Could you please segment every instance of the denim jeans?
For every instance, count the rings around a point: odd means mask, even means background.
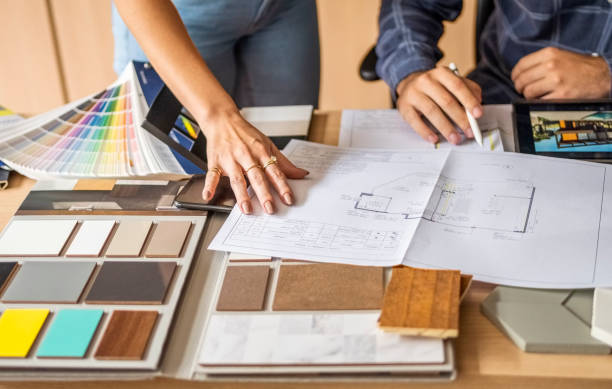
[[[320,60],[317,15],[315,0],[173,0],[192,40],[212,71],[228,93],[233,97],[239,107],[250,106],[309,104],[317,106],[319,90]],[[114,70],[119,74],[130,60],[147,61],[146,56],[124,23],[113,5],[112,19],[115,44]]]

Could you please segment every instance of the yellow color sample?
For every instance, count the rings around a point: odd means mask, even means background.
[[[7,309],[0,317],[0,357],[16,357],[25,358],[27,355],[49,313],[49,309]]]

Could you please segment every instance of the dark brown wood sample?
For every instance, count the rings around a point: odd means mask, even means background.
[[[270,266],[229,266],[226,271],[224,280],[217,304],[217,311],[258,311],[263,310],[268,281],[270,270]]]
[[[385,331],[399,333],[405,335],[417,335],[444,338],[458,337],[459,312],[460,275],[460,271],[422,269],[401,266],[393,268],[391,279],[385,292],[383,304],[379,321],[379,327]]]
[[[281,265],[273,307],[276,311],[305,310],[354,310],[377,309],[381,306],[383,294],[383,269],[378,267],[368,267],[333,264],[314,264],[310,265]]]
[[[99,272],[85,300],[88,303],[138,304],[162,304],[176,268],[176,262],[105,262]]]
[[[17,262],[0,262],[0,295],[6,286],[7,282],[11,277],[16,268]]]
[[[96,359],[132,360],[142,360],[158,316],[158,312],[154,311],[114,311],[111,316],[105,332],[96,351],[95,356]]]

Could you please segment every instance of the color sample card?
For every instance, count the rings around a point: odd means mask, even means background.
[[[2,297],[2,301],[6,302],[41,303],[45,302],[62,303],[76,303],[79,298],[93,271],[96,264],[92,262],[35,262],[25,261]]]
[[[102,266],[86,299],[87,303],[102,304],[106,303],[123,304],[162,304],[164,300],[177,265],[173,262],[106,262]]]
[[[8,357],[23,358],[27,357],[29,351],[37,336],[49,313],[49,309],[6,309],[0,318],[0,357]]]
[[[17,263],[15,262],[0,262],[0,294],[1,294],[5,287],[5,285],[13,273],[16,267]]]
[[[66,256],[98,257],[107,241],[110,233],[115,224],[114,220],[87,220],[82,223],[74,239],[71,243],[66,253]]]
[[[149,233],[152,222],[150,221],[121,221],[106,252],[106,257],[138,257],[142,250],[143,245]]]
[[[154,311],[113,311],[105,332],[96,351],[95,356],[98,359],[137,360],[143,359],[150,337],[158,316],[158,312]]]
[[[383,291],[383,269],[378,267],[371,267],[331,264],[311,264],[306,265],[281,265],[273,307],[274,310],[284,311],[289,310],[352,310],[379,309],[382,303]]]
[[[83,358],[87,351],[98,326],[104,310],[96,309],[61,309],[55,316],[37,352],[37,357]]]
[[[0,256],[57,256],[60,254],[77,223],[77,220],[53,220],[46,219],[42,220],[14,220],[4,231],[4,233],[0,239]]]
[[[145,257],[179,257],[182,250],[189,231],[191,227],[191,222],[187,221],[164,221],[157,224],[145,253]]]
[[[217,311],[258,311],[263,310],[268,281],[270,270],[270,266],[231,266],[226,269],[225,276],[217,305]]]

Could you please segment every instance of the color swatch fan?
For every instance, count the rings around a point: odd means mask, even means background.
[[[187,174],[168,147],[140,126],[148,109],[136,72],[134,64],[130,63],[117,81],[104,91],[24,121],[16,125],[0,130],[0,158],[16,170],[33,178],[67,177],[74,178],[142,176],[157,174]]]

